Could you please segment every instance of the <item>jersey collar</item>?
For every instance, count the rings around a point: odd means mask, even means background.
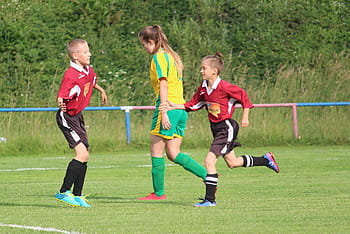
[[[85,69],[81,66],[77,64],[72,61],[70,61],[70,66],[77,70],[77,71],[82,72],[84,72],[87,76],[89,73],[88,65],[86,65],[86,69]]]
[[[220,76],[219,78],[218,76],[214,83],[211,89],[208,88],[207,81],[205,80],[204,82],[203,80],[202,87],[206,88],[208,94],[212,94],[210,93],[215,89],[216,89],[219,84],[221,80]]]

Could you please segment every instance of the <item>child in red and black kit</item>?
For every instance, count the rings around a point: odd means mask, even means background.
[[[211,147],[205,159],[205,164],[207,171],[207,175],[205,180],[206,192],[204,201],[193,205],[199,207],[205,207],[216,206],[215,195],[217,189],[218,175],[216,168],[216,162],[218,157],[222,156],[229,168],[242,167],[265,166],[279,173],[279,168],[272,153],[267,153],[260,157],[256,157],[249,155],[244,155],[240,157],[235,157],[234,148],[241,145],[236,140],[239,129],[239,125],[232,117],[236,103],[240,103],[243,106],[242,127],[247,127],[249,124],[249,110],[253,107],[245,90],[237,86],[223,80],[219,76],[224,67],[224,63],[222,59],[222,54],[218,52],[216,55],[209,55],[203,58],[201,65],[200,72],[204,80],[190,101],[184,104],[176,104],[169,102],[160,108],[169,110],[176,109],[184,109],[187,111],[196,111],[202,108],[206,108],[208,112],[208,116],[212,133],[214,138],[212,142]]]
[[[72,39],[67,46],[67,52],[71,60],[70,66],[65,72],[57,97],[59,109],[56,115],[57,124],[63,133],[70,147],[75,150],[75,157],[68,165],[62,186],[59,192],[55,197],[57,200],[62,201],[72,206],[91,207],[82,195],[82,191],[84,183],[89,155],[88,149],[89,145],[82,112],[85,107],[89,105],[93,87],[101,92],[103,105],[107,102],[107,97],[105,91],[96,83],[97,79],[96,75],[93,69],[89,66],[91,54],[89,50],[88,44],[85,40],[79,39]],[[73,194],[70,190],[74,183]]]

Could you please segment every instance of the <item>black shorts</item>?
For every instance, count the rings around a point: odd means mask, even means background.
[[[236,147],[241,145],[240,143],[236,142],[237,135],[239,131],[239,126],[237,122],[232,119],[228,119],[217,123],[210,122],[210,125],[212,133],[214,138],[211,145],[210,152],[214,153],[217,156],[223,156],[229,153]]]
[[[63,133],[68,143],[70,148],[74,148],[77,145],[82,142],[86,147],[87,148],[89,147],[87,135],[86,130],[84,125],[84,121],[83,116],[81,112],[74,116],[72,116],[67,113],[60,110],[59,110],[56,115],[56,120],[59,127]]]

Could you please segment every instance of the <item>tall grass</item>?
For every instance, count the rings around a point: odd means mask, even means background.
[[[238,140],[245,146],[285,145],[290,144],[350,144],[349,129],[349,107],[344,105],[339,107],[304,107],[298,109],[298,118],[300,139],[296,141],[293,136],[293,127],[291,109],[287,108],[256,108],[251,111],[250,126],[246,128],[241,128]],[[72,153],[62,135],[55,122],[55,113],[51,112],[39,113],[1,113],[1,135],[7,138],[7,143],[0,143],[0,156],[31,154],[62,153]],[[131,115],[131,145],[126,144],[125,116],[123,111],[84,111],[85,120],[90,142],[90,152],[118,151],[133,148],[147,148],[149,144],[149,130],[151,122],[152,111],[132,110]],[[199,148],[208,147],[212,139],[207,118],[206,112],[203,110],[196,113],[190,113],[183,148]],[[237,108],[236,115],[240,121],[241,110]]]
[[[350,101],[350,88],[348,84],[350,79],[350,64],[345,54],[334,55],[334,59],[327,62],[320,57],[315,60],[313,68],[283,66],[278,72],[276,82],[271,82],[267,79],[262,81],[250,80],[245,74],[245,67],[241,66],[225,72],[222,78],[245,88],[248,92],[252,103],[316,102]],[[279,145],[300,143],[307,144],[350,144],[349,126],[350,106],[338,106],[336,107],[298,107],[299,141],[294,141],[293,133],[292,110],[286,107],[274,108],[256,108],[251,110],[249,128],[240,128],[239,140],[242,144],[251,146],[262,145]],[[7,143],[0,143],[0,155],[36,154],[54,152],[71,152],[55,123],[55,112],[30,112],[24,113],[18,112],[8,113],[0,113],[0,137],[7,137]],[[133,147],[139,148],[148,147],[149,143],[149,131],[153,110],[133,110],[130,112],[131,118],[131,145],[126,144],[125,115],[123,111],[85,111],[84,115],[92,152],[113,151]],[[209,128],[206,112],[202,110],[198,112],[190,113],[184,143],[184,147],[198,148],[209,145],[212,138]],[[100,106],[100,96],[96,93],[92,100],[91,106]],[[233,117],[240,122],[241,109],[237,109]],[[147,97],[149,104],[153,105],[151,97]]]

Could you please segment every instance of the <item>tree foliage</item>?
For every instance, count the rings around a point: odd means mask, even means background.
[[[156,24],[161,25],[168,37],[172,47],[182,56],[185,66],[185,82],[186,100],[202,80],[198,73],[198,66],[202,57],[219,51],[224,54],[226,65],[224,76],[228,81],[236,82],[243,75],[258,84],[267,80],[272,83],[278,80],[278,71],[285,66],[302,66],[311,68],[315,67],[319,56],[330,60],[337,54],[349,55],[350,29],[350,2],[343,0],[336,1],[322,0],[278,0],[274,1],[262,0],[233,1],[221,0],[185,0],[181,1],[169,0],[160,1],[150,0],[64,0],[60,1],[46,0],[3,0],[0,4],[0,68],[2,72],[0,76],[0,107],[34,107],[55,106],[55,99],[63,72],[68,67],[68,59],[65,52],[65,43],[74,38],[82,38],[88,40],[93,55],[92,63],[98,76],[101,86],[105,87],[110,97],[110,105],[152,105],[153,96],[148,77],[149,56],[144,52],[138,41],[137,34],[144,26]]]

